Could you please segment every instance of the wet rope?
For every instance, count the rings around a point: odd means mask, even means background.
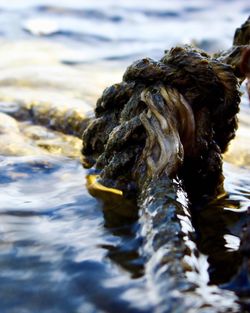
[[[135,181],[140,185],[141,177],[158,177],[164,172],[170,176],[179,175],[190,185],[189,174],[191,165],[193,180],[199,181],[200,192],[205,191],[207,185],[216,186],[207,192],[214,194],[222,181],[222,163],[220,155],[225,151],[230,140],[234,137],[237,126],[236,114],[239,109],[240,95],[238,89],[239,85],[231,67],[210,57],[206,53],[190,47],[178,47],[172,49],[158,62],[151,59],[143,59],[132,64],[125,73],[122,82],[106,89],[97,103],[96,118],[83,134],[83,144],[84,166],[89,167],[94,165],[101,170],[101,176],[104,183],[109,184],[109,180],[119,188],[126,186],[126,182]]]
[[[220,60],[209,56],[205,52],[189,47],[179,47],[169,50],[159,62],[146,58],[133,63],[124,74],[122,82],[106,89],[97,103],[95,112],[96,118],[83,134],[83,146],[84,166],[89,167],[96,166],[100,173],[102,183],[112,187],[117,187],[127,191],[132,187],[137,191],[137,202],[140,209],[139,229],[137,235],[142,237],[143,241],[141,252],[146,259],[145,272],[148,281],[158,300],[158,312],[172,312],[177,310],[181,312],[210,312],[236,312],[240,309],[236,305],[234,294],[214,287],[205,286],[201,282],[200,268],[194,265],[198,260],[195,245],[190,238],[190,233],[183,230],[183,221],[192,228],[188,211],[178,199],[178,192],[185,194],[181,187],[176,187],[175,176],[181,178],[190,200],[205,194],[213,197],[222,191],[223,180],[221,154],[225,151],[237,128],[237,115],[240,100],[239,81],[242,77],[236,75],[239,65],[239,54],[235,67],[224,63],[225,58]],[[192,259],[194,263],[185,262],[186,257]],[[227,299],[231,299],[230,305]]]

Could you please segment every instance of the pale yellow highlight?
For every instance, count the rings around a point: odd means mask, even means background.
[[[113,188],[109,188],[103,185],[98,182],[99,175],[87,175],[86,179],[87,183],[87,189],[90,190],[100,191],[103,192],[115,194],[121,196],[123,196],[123,192],[120,190]]]

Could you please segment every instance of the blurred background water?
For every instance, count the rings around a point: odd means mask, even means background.
[[[87,173],[80,165],[79,158],[81,142],[75,138],[65,136],[27,122],[20,122],[1,114],[0,119],[0,278],[0,311],[5,313],[122,312],[157,312],[157,301],[143,272],[144,263],[138,252],[140,242],[135,238],[136,226],[136,210],[132,204],[115,199],[115,206],[112,200],[93,198],[87,189]],[[249,0],[190,1],[142,0],[98,0],[76,1],[11,0],[0,2],[0,105],[2,113],[10,111],[20,103],[37,103],[63,107],[66,111],[74,107],[84,114],[91,114],[97,98],[105,87],[121,80],[123,71],[133,60],[144,57],[160,58],[165,50],[177,44],[192,43],[210,52],[230,47],[235,29],[243,23],[250,13]],[[225,158],[225,186],[228,196],[215,205],[206,207],[199,221],[201,226],[198,246],[208,261],[209,282],[220,285],[227,282],[237,270],[237,261],[240,232],[250,200],[249,108],[247,97],[243,95],[238,134]],[[219,227],[207,227],[217,209]]]

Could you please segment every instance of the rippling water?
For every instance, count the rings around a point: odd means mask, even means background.
[[[26,122],[18,122],[13,119],[7,120],[3,115],[0,127],[0,188],[0,311],[4,313],[65,312],[157,312],[157,302],[146,282],[143,270],[143,263],[138,250],[140,243],[135,237],[137,226],[136,209],[132,203],[125,203],[118,197],[103,194],[93,197],[87,187],[87,173],[78,162],[80,141],[75,138],[65,137],[41,127],[33,126]],[[67,109],[74,107],[89,115],[103,88],[115,82],[119,82],[126,67],[132,60],[146,56],[160,58],[164,50],[176,44],[193,43],[211,52],[230,47],[235,28],[242,24],[250,13],[250,1],[168,1],[164,0],[146,1],[133,0],[121,1],[108,0],[98,1],[29,1],[0,1],[0,98],[2,111],[10,111],[17,103],[47,103]],[[219,285],[227,283],[237,270],[239,237],[250,202],[250,181],[249,176],[250,156],[248,147],[250,122],[248,100],[243,96],[238,135],[224,159],[225,187],[228,193],[226,198],[204,208],[203,213],[193,219],[197,229],[197,245],[208,261],[209,282]],[[216,226],[213,218],[215,210],[218,217]]]
[[[101,203],[90,196],[86,189],[85,175],[79,162],[60,157],[6,157],[1,159],[1,173],[0,177],[1,185],[1,225],[0,229],[1,237],[0,262],[1,272],[0,294],[1,298],[1,312],[95,312],[97,308],[114,312],[128,308],[141,308],[151,306],[143,299],[145,291],[142,279],[132,280],[133,272],[136,277],[140,267],[128,262],[134,258],[135,241],[131,247],[132,234],[131,223],[122,224],[117,220],[106,217],[103,212]],[[124,256],[120,266],[116,266],[116,258]],[[126,263],[131,272],[122,269],[123,264],[126,269]],[[121,245],[123,250],[117,255]]]

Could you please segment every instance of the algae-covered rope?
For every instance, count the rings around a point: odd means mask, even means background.
[[[138,236],[143,238],[141,252],[147,261],[145,266],[146,276],[158,300],[158,312],[172,312],[177,309],[181,312],[192,312],[195,308],[201,312],[225,312],[232,308],[232,303],[221,308],[219,303],[224,301],[226,292],[217,290],[216,294],[218,302],[209,303],[209,300],[204,298],[199,291],[201,282],[198,273],[196,282],[189,280],[189,273],[199,272],[198,268],[185,262],[185,258],[195,259],[195,251],[187,245],[191,241],[183,231],[181,218],[190,222],[187,211],[178,200],[176,183],[173,181],[177,174],[185,182],[187,173],[192,170],[192,187],[210,195],[221,191],[222,174],[220,154],[234,134],[236,123],[230,124],[238,109],[239,100],[238,83],[230,67],[214,60],[204,53],[189,47],[171,49],[159,63],[148,59],[134,63],[125,73],[123,82],[107,89],[97,103],[96,118],[85,131],[83,137],[83,145],[84,163],[86,167],[96,166],[100,171],[101,181],[105,185],[122,189],[125,193],[133,181],[137,194],[137,201],[140,211]],[[217,125],[223,110],[229,118],[229,127],[225,131],[225,135],[222,139],[217,132],[221,125]],[[126,101],[120,95],[121,90],[126,97]],[[180,185],[178,191],[183,194]],[[192,161],[192,168],[188,168]],[[206,186],[210,184],[210,189]]]
[[[126,194],[132,187],[137,194],[137,202],[140,209],[140,228],[137,235],[143,238],[141,253],[147,260],[145,270],[149,283],[153,281],[153,285],[159,305],[159,312],[198,312],[238,312],[237,304],[233,304],[233,294],[220,290],[215,291],[218,302],[203,298],[200,291],[201,285],[201,276],[199,269],[192,265],[188,266],[184,259],[192,255],[195,261],[195,244],[192,248],[188,243],[192,242],[188,233],[184,234],[182,226],[183,220],[190,221],[187,210],[178,200],[178,191],[183,195],[183,186],[192,202],[205,197],[214,197],[223,191],[222,159],[221,155],[227,148],[229,142],[234,137],[237,126],[236,115],[239,109],[240,96],[239,89],[239,82],[242,76],[236,77],[236,67],[208,55],[204,52],[190,47],[179,47],[169,50],[159,62],[146,58],[133,63],[124,74],[123,81],[106,89],[96,105],[96,118],[83,134],[83,162],[86,167],[96,166],[100,173],[101,181],[104,185],[122,189]],[[176,187],[176,180],[181,179],[182,187]],[[196,272],[196,282],[189,277]],[[232,302],[223,301],[230,298]]]
[[[166,313],[179,312],[192,313],[196,312],[203,313],[218,313],[239,312],[239,308],[236,302],[236,296],[231,292],[226,290],[222,290],[214,286],[208,286],[204,273],[207,269],[204,257],[199,255],[192,237],[193,230],[190,216],[185,199],[181,198],[184,194],[181,184],[166,177],[160,177],[162,179],[147,181],[138,199],[138,204],[140,208],[140,212],[138,236],[144,239],[141,249],[141,254],[145,259],[145,275],[151,297],[156,301],[156,313]]]
[[[221,153],[225,151],[230,140],[234,137],[237,126],[236,114],[239,109],[240,96],[238,89],[239,85],[231,67],[210,57],[205,53],[189,47],[178,47],[167,52],[160,62],[156,62],[150,59],[143,59],[132,64],[127,70],[121,83],[110,87],[104,91],[103,96],[98,100],[96,110],[96,118],[84,133],[83,138],[83,144],[84,166],[89,167],[95,165],[102,170],[101,174],[103,181],[111,179],[116,181],[117,187],[122,188],[119,182],[126,185],[126,181],[135,181],[138,173],[144,173],[138,176],[153,177],[166,172],[170,177],[178,172],[188,189],[196,189],[199,194],[215,194],[222,182],[222,166]],[[192,170],[192,182],[189,178]],[[206,188],[209,184],[211,191]],[[132,167],[131,171],[126,170]]]

